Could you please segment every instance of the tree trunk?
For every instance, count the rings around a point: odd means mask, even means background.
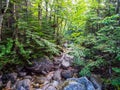
[[[2,39],[2,24],[4,15],[6,12],[8,8],[9,4],[9,0],[6,0],[6,4],[5,7],[2,7],[0,10],[0,42]],[[3,2],[1,0],[1,4],[0,5],[3,6]]]
[[[2,39],[2,25],[3,19],[3,15],[0,15],[0,42]]]
[[[117,0],[116,12],[117,15],[119,13],[120,1],[120,0]]]
[[[40,3],[38,5],[38,18],[40,26],[42,27],[42,1],[40,1]]]
[[[46,5],[46,20],[48,24],[48,0],[45,1]]]

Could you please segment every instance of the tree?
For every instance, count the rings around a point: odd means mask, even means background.
[[[6,12],[8,8],[9,4],[9,0],[6,0],[6,2],[2,0],[1,0],[0,7],[1,5],[0,14],[0,42],[2,39],[2,24],[4,15]]]

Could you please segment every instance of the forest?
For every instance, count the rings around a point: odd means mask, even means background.
[[[0,90],[120,90],[120,0],[0,0]]]

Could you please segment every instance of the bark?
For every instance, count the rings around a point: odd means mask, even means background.
[[[2,39],[2,25],[3,19],[3,15],[0,15],[0,42]]]
[[[116,13],[117,14],[119,14],[119,21],[118,25],[120,26],[120,0],[117,0]]]
[[[9,0],[6,0],[6,4],[5,7],[0,8],[3,10],[1,10],[2,12],[0,14],[0,42],[2,39],[2,26],[4,14],[5,14],[8,8],[9,4]],[[2,4],[2,3],[1,2],[1,4]]]
[[[116,14],[119,14],[120,2],[120,0],[117,0],[116,12]]]
[[[46,9],[46,20],[48,24],[48,0],[45,0],[46,7],[45,5]]]
[[[40,26],[42,26],[42,0],[38,5],[38,18]]]
[[[13,11],[13,16],[16,24],[17,19],[17,14],[16,9],[17,7],[15,3],[14,2]],[[13,38],[16,39],[18,38],[18,26],[17,23],[14,28]]]

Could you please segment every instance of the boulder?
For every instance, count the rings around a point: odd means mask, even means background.
[[[79,78],[74,78],[66,79],[68,80],[64,82],[67,82],[67,85],[64,86],[63,84],[64,87],[63,88],[62,86],[63,90],[96,90],[93,85],[92,82],[87,79],[87,77],[83,77]]]
[[[31,90],[31,81],[29,79],[25,79],[23,80],[17,81],[16,84],[16,90]]]
[[[31,72],[38,73],[46,74],[52,70],[53,68],[53,62],[51,61],[47,58],[39,58],[41,59],[36,59],[31,61],[32,65],[31,66],[27,66],[26,69],[27,69]]]

